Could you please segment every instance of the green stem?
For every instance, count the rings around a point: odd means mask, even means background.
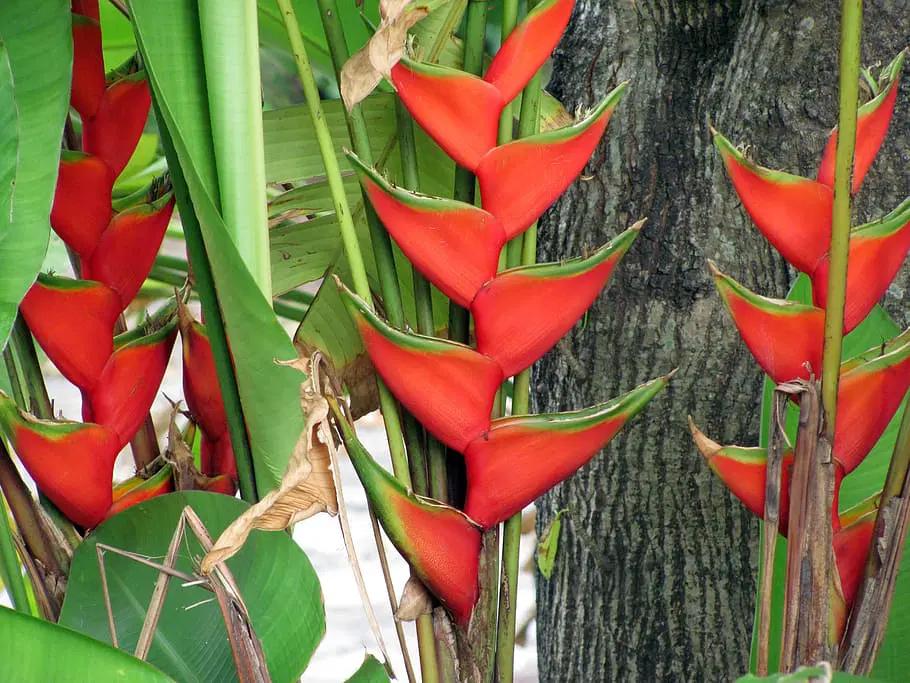
[[[241,498],[250,503],[256,503],[259,498],[255,482],[252,454],[229,347],[212,274],[199,223],[194,211],[185,180],[171,140],[164,126],[159,126],[161,139],[167,160],[176,199],[181,211],[181,218],[189,263],[194,277],[195,289],[199,297],[227,418],[230,437],[237,467]],[[165,121],[156,106],[156,121]]]
[[[24,580],[21,571],[19,558],[12,539],[12,530],[10,526],[7,508],[2,496],[0,494],[0,568],[5,585],[8,590],[14,608],[22,613],[31,614]]]
[[[487,0],[470,0],[466,11],[463,68],[465,72],[476,75],[481,75],[483,68],[484,46],[488,4]],[[467,343],[470,335],[470,319],[468,311],[454,303],[450,303],[449,316],[449,337],[454,340]],[[456,165],[454,187],[454,199],[473,205],[475,199],[475,176],[468,170]]]
[[[265,298],[271,302],[271,276],[261,98],[257,4],[256,0],[236,0],[226,3],[219,0],[198,0],[198,8],[219,188],[220,204],[226,228],[242,259]]]
[[[856,130],[860,64],[860,48],[862,17],[862,0],[842,0],[839,74],[839,108],[838,131],[835,159],[834,190],[831,243],[829,255],[830,262],[824,333],[824,346],[822,364],[822,402],[825,418],[825,429],[829,445],[834,442],[839,371],[841,362],[848,254],[851,224],[851,192]]]
[[[510,517],[504,524],[502,535],[502,560],[500,586],[500,597],[497,636],[495,680],[499,683],[512,681],[514,673],[514,655],[516,624],[516,602],[519,567],[519,556],[521,536],[521,512]],[[523,92],[519,120],[518,137],[524,137],[538,133],[541,84],[541,76],[539,72],[529,81]],[[527,368],[515,377],[513,388],[512,415],[529,414],[531,368]],[[536,260],[537,223],[535,222],[526,232],[521,241],[517,238],[510,243],[508,250],[518,252],[519,262],[524,265],[533,264]],[[536,4],[533,0],[528,3],[529,10]]]
[[[283,14],[301,82],[307,81],[304,91],[314,122],[328,178],[335,176],[335,183],[330,182],[330,189],[336,206],[347,206],[338,163],[323,114],[311,67],[305,52],[295,14],[288,0],[277,0]],[[386,316],[393,327],[404,328],[404,318],[390,237],[379,222],[368,200],[364,197],[364,203]],[[410,487],[410,475],[397,402],[381,380],[377,380],[380,406],[385,424],[394,474],[402,482]],[[318,0],[322,22],[336,74],[340,82],[340,72],[349,55],[335,0]],[[354,279],[355,292],[372,306],[372,296],[366,279],[364,262],[349,214],[346,210],[346,217],[351,226],[351,233],[348,239],[342,239],[350,268],[363,273],[362,282]],[[346,118],[354,151],[367,165],[373,162],[365,120],[358,105]],[[321,138],[317,132],[324,129],[325,138]]]

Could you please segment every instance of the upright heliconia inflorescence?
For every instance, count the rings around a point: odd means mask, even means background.
[[[668,377],[656,379],[612,401],[580,411],[549,415],[516,416],[491,420],[495,394],[504,381],[532,365],[574,326],[606,285],[617,263],[636,239],[643,223],[638,223],[590,254],[568,261],[520,267],[497,273],[503,245],[529,228],[581,172],[604,134],[610,117],[627,86],[623,83],[582,119],[569,126],[496,146],[500,114],[536,73],[559,40],[572,12],[573,0],[547,0],[537,5],[509,36],[482,78],[454,69],[402,59],[391,71],[391,80],[405,106],[425,131],[460,165],[476,174],[481,196],[481,206],[414,193],[395,186],[352,154],[351,159],[366,194],[383,224],[413,265],[451,300],[470,310],[474,320],[474,347],[396,329],[376,315],[369,304],[346,290],[343,295],[375,368],[393,394],[436,439],[466,458],[467,488],[464,512],[411,496],[368,458],[349,431],[346,437],[354,463],[384,528],[418,575],[461,624],[469,620],[477,597],[480,531],[504,521],[589,461],[666,384]]]
[[[149,411],[165,371],[176,336],[175,308],[168,306],[134,330],[117,334],[119,317],[136,296],[153,263],[175,206],[167,179],[155,180],[146,196],[129,208],[115,212],[112,207],[112,187],[139,142],[152,103],[145,75],[134,58],[105,77],[97,0],[72,0],[74,54],[71,102],[82,123],[82,151],[64,151],[61,155],[57,185],[50,218],[52,227],[76,257],[81,280],[42,273],[24,298],[20,310],[33,335],[63,375],[82,391],[84,422],[38,420],[21,412],[7,396],[0,396],[0,425],[23,463],[40,488],[70,520],[84,527],[93,527],[111,512],[167,486],[120,486],[112,491],[113,464],[118,453],[134,437]]]
[[[813,305],[768,298],[755,294],[708,262],[717,288],[743,340],[762,369],[777,383],[820,376],[831,235],[834,158],[837,130],[828,139],[816,180],[771,170],[756,165],[719,133],[712,136],[740,200],[756,227],[791,265],[810,276]],[[874,526],[877,496],[847,512],[838,511],[838,494],[842,480],[860,465],[883,433],[910,386],[910,331],[841,364],[833,454],[836,465],[834,505],[832,510],[833,540],[843,601],[849,611],[861,578]],[[853,228],[850,238],[844,329],[845,335],[862,322],[881,298],[901,266],[910,247],[910,199],[877,221]],[[756,516],[765,514],[765,449],[718,445],[691,424],[695,442],[711,468],[731,490]],[[884,71],[878,93],[859,110],[852,192],[857,192],[886,135],[894,109],[905,53],[901,53]],[[794,455],[785,454],[781,480],[780,533],[787,534],[790,471]]]

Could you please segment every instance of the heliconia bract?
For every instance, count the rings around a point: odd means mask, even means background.
[[[481,196],[480,206],[399,189],[353,155],[349,155],[369,201],[391,236],[411,262],[434,286],[473,315],[475,347],[394,328],[374,312],[370,304],[341,285],[342,295],[374,367],[389,390],[430,434],[465,457],[467,472],[465,514],[484,529],[511,516],[585,464],[665,385],[669,376],[652,381],[611,402],[569,413],[490,419],[496,395],[504,381],[533,364],[579,321],[607,284],[614,269],[642,229],[639,222],[601,248],[565,262],[523,266],[499,272],[505,243],[526,231],[583,170],[600,141],[627,85],[622,82],[585,116],[571,125],[497,145],[501,114],[543,64],[567,24],[574,5],[573,0],[545,0],[534,7],[506,39],[483,78],[449,68],[401,59],[389,76],[403,104],[422,128],[459,164],[475,173]],[[459,511],[410,496],[363,452],[351,456],[384,529],[421,579],[462,624],[469,620],[477,592],[480,533]],[[349,426],[339,417],[349,450],[360,449]]]
[[[133,153],[145,126],[151,105],[151,96],[145,73],[140,71],[122,77],[107,86],[95,116],[83,123],[83,147],[86,152],[97,156],[104,160],[111,169],[115,177],[119,175],[125,167]]]
[[[76,152],[64,151],[61,156],[56,189],[50,216],[51,225],[64,242],[83,259],[90,257],[109,222],[112,214],[111,197],[114,178],[109,166],[98,157]]]
[[[770,299],[753,293],[710,264],[715,283],[745,343],[764,371],[778,384],[820,376],[828,289],[836,129],[828,138],[816,180],[764,168],[752,162],[717,131],[711,132],[734,188],[752,222],[786,260],[811,278],[813,305]],[[910,330],[840,364],[834,439],[834,491],[831,517],[833,544],[844,601],[835,599],[832,609],[833,627],[840,634],[847,622],[869,552],[877,505],[876,497],[845,513],[838,512],[841,482],[862,463],[882,435],[910,388]],[[852,229],[849,242],[843,334],[857,328],[874,308],[901,267],[910,248],[910,199],[881,219]],[[692,425],[693,440],[719,478],[755,515],[764,515],[766,464],[766,449],[721,446],[709,439]],[[858,109],[852,192],[857,192],[886,135],[895,106],[905,51],[886,68],[874,98]],[[782,469],[780,531],[786,535],[790,500],[789,481],[793,455],[788,451]]]

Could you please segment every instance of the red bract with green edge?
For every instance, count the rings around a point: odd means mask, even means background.
[[[100,281],[117,292],[120,297],[122,309],[126,308],[139,291],[153,263],[163,239],[174,208],[173,195],[169,192],[150,203],[133,207],[114,216],[89,259],[84,263],[83,277]]]
[[[133,153],[145,126],[151,105],[151,97],[144,70],[122,77],[108,85],[95,116],[83,122],[83,147],[86,152],[98,156],[108,164],[116,178],[125,167]]]
[[[109,166],[98,157],[78,152],[64,151],[61,155],[57,184],[50,216],[51,225],[65,243],[84,259],[90,256],[108,225],[112,214],[111,199],[114,177]]]
[[[88,280],[76,280],[44,274],[40,274],[20,305],[20,311],[36,340],[64,377],[81,389],[90,389],[96,385],[107,362],[113,351],[114,326],[120,314],[120,302],[115,292],[101,283]]]
[[[475,206],[449,199],[420,195],[392,185],[372,169],[366,166],[354,154],[348,154],[350,159],[378,216],[412,264],[430,280],[434,282],[445,295],[463,307],[470,306],[479,289],[496,274],[500,251],[506,239],[500,224],[493,215]]]
[[[654,380],[610,402],[573,412],[503,418],[493,421],[488,432],[471,442],[464,451],[468,481],[465,514],[487,529],[519,512],[543,493],[575,472],[599,452],[628,421],[642,410],[653,397],[665,387],[669,377]]]
[[[756,294],[720,271],[710,259],[709,266],[717,289],[733,319],[744,342],[765,373],[778,383],[796,379],[808,379],[810,371],[817,375],[821,369],[824,317],[824,310],[814,307],[785,300],[773,299]]]
[[[572,328],[605,287],[615,267],[637,238],[642,224],[638,223],[589,256],[561,262],[520,267],[504,271],[484,285],[469,307],[474,318],[478,352],[496,360],[506,377],[514,375],[533,364]]]
[[[375,462],[359,441],[346,418],[336,413],[337,420],[347,452],[370,501],[374,511],[388,537],[409,563],[415,573],[452,613],[458,622],[463,624],[469,621],[478,592],[478,563],[481,544],[480,530],[461,512],[448,506],[418,498]]]
[[[185,305],[181,301],[178,305],[178,318],[182,344],[183,370],[183,380],[185,399],[195,421],[205,433],[217,437],[227,429],[227,422],[210,343],[203,325],[196,321]]]
[[[367,195],[389,232],[420,273],[473,316],[476,348],[395,329],[375,314],[367,304],[341,286],[343,296],[375,369],[391,392],[432,435],[467,459],[466,514],[485,530],[514,515],[526,505],[584,465],[665,385],[668,377],[654,381],[613,402],[573,413],[490,419],[494,401],[502,381],[528,368],[569,331],[595,300],[642,227],[637,223],[600,249],[565,262],[537,265],[524,253],[522,266],[498,273],[505,242],[524,233],[579,175],[600,141],[627,84],[621,84],[584,118],[569,126],[496,146],[502,111],[535,74],[558,40],[572,12],[572,0],[547,0],[533,8],[506,40],[483,79],[460,71],[403,60],[392,69],[391,79],[403,104],[427,133],[459,164],[476,173],[481,197],[480,207],[401,190],[353,156],[352,161]],[[469,619],[475,596],[458,608],[437,580],[428,585],[463,623]],[[479,535],[470,564],[472,586],[477,584]],[[396,545],[413,562],[404,538]],[[458,533],[438,530],[439,537]]]
[[[902,51],[883,71],[883,78],[887,81],[876,97],[858,109],[858,114],[852,192],[858,192],[868,171],[886,136],[894,110],[904,61],[906,53]],[[835,151],[837,142],[837,128],[830,135],[824,150],[817,177],[819,182],[829,186],[833,185]]]
[[[731,181],[745,209],[759,230],[785,259],[799,270],[811,273],[827,252],[830,241],[830,231],[833,194],[830,188],[813,180],[761,167],[749,160],[721,134],[714,131],[714,142],[724,162]]]
[[[72,19],[73,51],[73,74],[70,101],[72,106],[85,119],[93,117],[98,111],[106,86],[104,71],[100,24],[97,20],[74,12]]]
[[[511,239],[526,230],[567,188],[584,168],[606,130],[610,117],[626,88],[625,82],[607,94],[603,101],[582,120],[568,127],[520,139],[495,148],[484,156],[476,171],[484,208],[499,219],[507,238]]]
[[[163,495],[174,491],[173,472],[171,465],[165,465],[150,477],[144,478],[137,475],[113,487],[112,495],[113,501],[105,517],[108,518],[132,506],[150,499],[159,495]]]
[[[84,393],[84,418],[101,424],[113,431],[119,437],[121,446],[128,443],[148,413],[165,372],[176,337],[176,321],[172,321],[161,329],[138,339],[133,339],[115,349],[104,369],[100,380],[93,391]]]
[[[488,427],[495,393],[503,380],[502,371],[494,361],[465,345],[435,338],[401,332],[391,327],[372,312],[361,299],[342,286],[343,297],[362,337],[368,353],[376,370],[399,400],[437,439],[460,452]]]
[[[111,431],[98,424],[86,423],[38,420],[21,412],[10,398],[0,391],[0,425],[23,464],[40,489],[69,519],[83,527],[90,528],[102,521],[112,502],[111,483],[114,462],[120,449],[116,439]]]
[[[899,207],[878,221],[859,226],[852,231],[850,240],[844,325],[845,332],[853,329],[862,322],[884,294],[901,267],[910,247],[910,200],[905,200]],[[826,255],[812,275],[813,297],[816,306],[823,306],[827,298],[829,269],[829,261]]]

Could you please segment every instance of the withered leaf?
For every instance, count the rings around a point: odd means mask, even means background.
[[[220,536],[211,550],[203,559],[201,568],[205,575],[216,565],[237,553],[253,529],[279,531],[322,511],[334,515],[338,512],[337,494],[330,464],[330,456],[327,444],[332,437],[328,425],[328,403],[318,391],[311,376],[301,384],[301,406],[306,417],[306,427],[295,448],[279,488],[272,491],[233,522]],[[309,362],[303,358],[286,364],[305,372],[309,371]]]
[[[422,582],[418,578],[411,576],[406,583],[399,601],[399,606],[394,615],[397,620],[404,622],[417,620],[420,615],[432,613],[433,607],[432,598]]]

